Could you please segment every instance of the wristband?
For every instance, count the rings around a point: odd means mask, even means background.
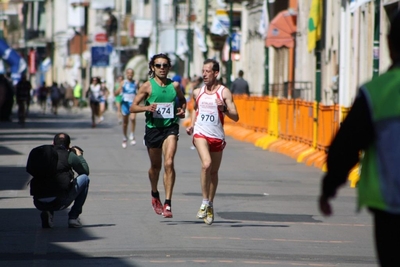
[[[228,109],[226,105],[224,105],[224,108],[222,112],[225,113],[229,110]]]

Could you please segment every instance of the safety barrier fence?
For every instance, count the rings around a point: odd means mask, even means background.
[[[343,118],[348,113],[348,108],[341,108],[337,105],[333,105],[329,106],[307,101],[300,99],[279,99],[276,97],[259,97],[243,95],[235,95],[234,99],[238,112],[240,116],[240,120],[236,123],[225,116],[225,130],[226,134],[238,140],[254,143],[258,147],[285,154],[309,166],[314,166],[326,172],[326,159],[329,146],[332,140],[340,126],[340,112]],[[350,173],[349,178],[352,187],[354,187],[359,178],[357,165]]]

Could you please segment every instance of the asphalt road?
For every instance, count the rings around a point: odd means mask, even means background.
[[[276,267],[303,266],[343,266],[354,267],[377,266],[372,235],[372,219],[366,211],[355,213],[355,190],[348,187],[343,188],[334,202],[334,217],[323,218],[316,207],[322,173],[319,169],[302,164],[284,155],[263,150],[248,143],[240,142],[228,137],[222,165],[220,171],[220,180],[216,198],[214,202],[215,222],[211,227],[195,217],[201,201],[199,174],[200,163],[196,150],[190,150],[191,140],[182,127],[175,165],[177,177],[172,202],[173,218],[167,219],[155,214],[151,207],[150,186],[147,174],[149,163],[146,149],[142,142],[144,130],[144,118],[142,114],[138,116],[136,136],[138,141],[136,146],[121,147],[122,132],[114,111],[110,110],[105,114],[105,121],[92,130],[88,108],[78,112],[71,112],[61,109],[58,116],[40,113],[37,107],[33,106],[25,127],[16,123],[15,111],[12,123],[0,123],[0,266],[128,266],[132,267],[165,266],[218,266],[225,267],[248,266],[272,266]],[[67,211],[55,212],[55,227],[51,229],[41,229],[39,212],[34,208],[27,184],[30,178],[24,170],[29,150],[38,145],[51,143],[54,135],[61,131],[69,133],[72,138],[72,144],[82,147],[91,170],[91,182],[88,196],[81,219],[84,225],[82,229],[68,229],[67,224]],[[163,201],[164,195],[161,176],[159,190]]]

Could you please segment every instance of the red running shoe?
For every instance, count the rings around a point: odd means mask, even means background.
[[[163,211],[163,207],[161,202],[160,199],[152,197],[152,204],[153,210],[157,213],[155,214],[162,215]]]
[[[163,210],[163,214],[162,214],[164,218],[171,218],[173,217],[172,213],[171,206],[170,206],[167,204],[165,204]]]

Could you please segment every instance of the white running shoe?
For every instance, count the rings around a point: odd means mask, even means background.
[[[135,138],[133,133],[130,133],[129,138],[129,140],[134,140]]]
[[[197,218],[200,219],[204,219],[207,215],[207,206],[206,204],[202,204],[197,214]]]
[[[122,144],[122,148],[126,148],[127,146],[127,140],[123,140]]]
[[[132,146],[136,145],[136,140],[131,140],[131,144]]]

